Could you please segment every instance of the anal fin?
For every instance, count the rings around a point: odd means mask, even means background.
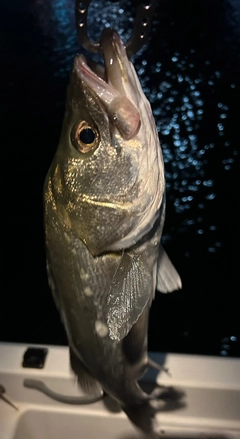
[[[71,347],[70,349],[70,360],[71,366],[78,379],[79,384],[84,392],[91,395],[96,396],[103,394],[102,388],[101,387],[98,381],[96,380],[90,375],[85,366],[79,357],[75,353]]]

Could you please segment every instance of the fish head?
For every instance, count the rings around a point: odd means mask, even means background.
[[[70,228],[85,244],[94,256],[107,251],[118,251],[132,246],[151,229],[159,213],[164,191],[164,172],[162,156],[157,132],[150,105],[143,92],[133,65],[128,58],[124,45],[117,33],[109,29],[105,29],[101,37],[101,44],[106,68],[90,62],[80,55],[75,58],[67,95],[66,111],[59,146],[50,171],[51,186],[55,203],[61,214],[66,227]]]

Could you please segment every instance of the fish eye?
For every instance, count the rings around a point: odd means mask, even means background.
[[[85,121],[80,121],[82,122],[78,123],[73,127],[71,135],[71,140],[74,146],[79,152],[84,153],[84,154],[96,149],[99,143],[99,135],[96,129],[87,122]]]
[[[81,143],[88,144],[90,144],[94,142],[96,135],[95,137],[95,133],[91,128],[87,127],[81,131],[79,136]]]

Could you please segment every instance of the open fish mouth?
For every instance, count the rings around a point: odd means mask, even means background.
[[[90,65],[82,55],[78,56],[75,60],[75,65],[77,73],[81,80],[91,89],[101,102],[106,110],[110,123],[117,128],[124,140],[129,140],[137,134],[140,128],[140,114],[129,96],[129,90],[131,87],[129,73],[131,63],[128,59],[124,45],[116,31],[109,29],[104,29],[101,36],[101,43],[105,65],[105,71],[101,72],[100,66],[96,66],[91,69]]]

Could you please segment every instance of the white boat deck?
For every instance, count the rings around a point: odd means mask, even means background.
[[[25,379],[39,379],[53,391],[64,395],[81,396],[83,394],[77,385],[76,380],[69,367],[68,347],[42,346],[49,348],[44,369],[22,368],[22,361],[24,353],[28,347],[40,347],[31,345],[0,343],[0,384],[4,386],[6,390],[5,396],[19,409],[16,410],[0,398],[0,439],[135,439],[140,439],[147,437],[137,431],[117,405],[108,398],[89,405],[70,405],[55,401],[37,390],[24,387],[23,383]],[[169,409],[159,411],[157,418],[161,428],[161,437],[165,438],[240,439],[240,359],[212,357],[190,355],[150,353],[152,358],[169,369],[171,376],[163,372],[159,373],[151,369],[146,375],[143,381],[150,385],[155,381],[161,386],[166,386],[166,395],[168,391],[168,387],[172,387],[182,395],[178,404],[168,398]]]

